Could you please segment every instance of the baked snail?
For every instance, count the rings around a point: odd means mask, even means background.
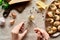
[[[55,20],[60,20],[60,16],[58,15],[56,15],[54,16]]]
[[[56,26],[60,25],[60,22],[59,21],[55,21],[54,24]]]
[[[46,28],[47,32],[51,30],[51,26],[49,26]]]
[[[60,24],[58,27],[58,31],[60,31]]]
[[[58,29],[54,26],[50,27],[52,26],[48,26],[47,29],[46,29],[49,34],[52,34],[56,32],[57,30]]]
[[[56,14],[60,14],[60,9],[57,9],[56,12]]]
[[[55,22],[54,21],[54,19],[53,18],[49,18],[45,20],[51,23]]]
[[[49,33],[47,34],[51,34],[50,35],[54,33],[53,30],[51,30],[47,32]]]
[[[53,30],[54,34],[57,30],[58,29],[54,26],[50,29]]]
[[[51,26],[48,26],[46,29],[46,30],[48,33],[49,34],[53,34],[53,30],[51,30]]]
[[[46,14],[50,17],[53,17],[53,13],[54,12],[50,11]]]
[[[50,8],[52,11],[57,9],[57,8],[53,3],[52,5],[51,3]]]
[[[58,6],[60,9],[60,4]]]
[[[55,5],[59,5],[60,3],[57,1],[54,2]]]

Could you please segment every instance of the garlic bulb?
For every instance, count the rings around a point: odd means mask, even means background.
[[[5,24],[5,20],[2,16],[0,19],[0,26],[6,25]]]

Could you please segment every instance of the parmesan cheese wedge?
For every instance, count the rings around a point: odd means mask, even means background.
[[[9,5],[21,2],[31,1],[29,0],[12,0],[8,3],[11,4]]]

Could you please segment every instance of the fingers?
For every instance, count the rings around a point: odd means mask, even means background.
[[[34,28],[34,30],[36,33],[39,32],[43,35],[39,35],[42,36],[47,40],[49,39],[49,37],[48,33],[44,30],[38,28]]]
[[[12,33],[18,34],[20,29],[23,27],[24,23],[25,22],[21,22],[21,23],[13,28]]]
[[[42,37],[42,36],[40,32],[37,32],[37,37],[43,38]]]
[[[48,33],[45,31],[43,33],[44,38],[47,40],[50,38]]]
[[[41,32],[35,28],[34,29],[35,33],[36,33],[38,38],[42,38]]]
[[[37,34],[38,30],[39,32],[41,31],[37,28],[34,28],[34,30]]]
[[[22,33],[22,37],[23,37],[27,34],[27,30],[26,30]]]
[[[44,30],[40,29],[40,31],[45,39],[46,40],[48,40],[50,38],[48,33]]]
[[[37,34],[37,40],[41,40],[42,36],[40,33],[40,32],[35,33]]]

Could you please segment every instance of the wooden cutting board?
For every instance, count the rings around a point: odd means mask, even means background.
[[[11,8],[18,10],[20,13],[22,9],[23,10],[30,0],[21,0],[20,3],[14,5],[12,6],[16,6]],[[5,1],[10,2],[12,0],[7,0]],[[18,0],[18,1],[19,1],[20,0]],[[16,2],[16,1],[15,0],[15,2]]]
[[[4,11],[3,15],[4,17],[7,17],[9,14],[12,9],[14,9],[21,13],[29,3],[29,1],[20,1],[22,2],[10,5],[10,7]],[[9,0],[5,0],[9,3],[11,1]],[[6,16],[4,16],[6,14],[8,15]]]

